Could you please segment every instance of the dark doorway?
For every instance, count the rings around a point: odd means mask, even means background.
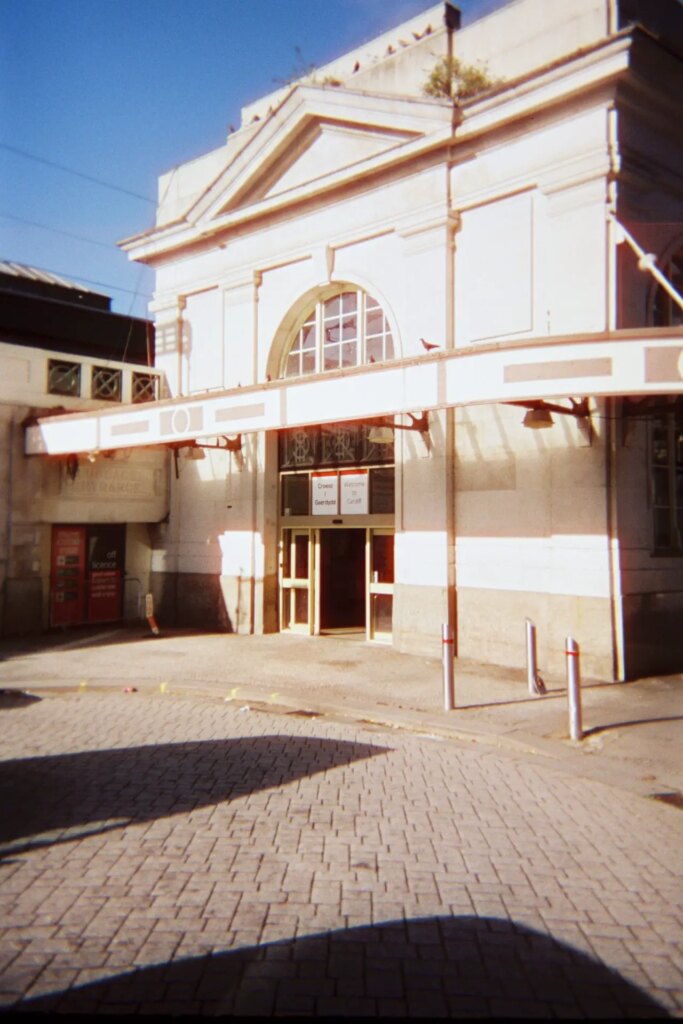
[[[320,630],[345,629],[365,629],[365,529],[325,529],[320,532],[321,565],[320,570]]]
[[[50,611],[50,625],[63,627],[92,622],[118,621],[122,616],[123,582],[125,559],[125,524],[94,524],[90,525],[62,525],[53,527],[52,536]]]

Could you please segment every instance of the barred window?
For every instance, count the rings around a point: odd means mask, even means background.
[[[680,306],[665,289],[658,285],[655,291],[652,312],[653,325],[660,327],[683,325],[683,311]],[[683,294],[683,247],[675,252],[669,259],[664,269],[665,275],[679,294]]]
[[[48,376],[47,391],[51,394],[79,397],[81,388],[81,367],[80,363],[54,359],[48,359]]]
[[[92,366],[92,398],[110,401],[121,401],[121,393],[122,375],[121,370],[98,366]]]
[[[654,415],[650,423],[651,433],[650,441],[653,521],[653,547],[656,552],[667,553],[683,553],[683,409],[680,398],[670,408]]]
[[[377,300],[364,291],[347,287],[330,297],[318,301],[306,314],[296,331],[284,359],[283,372],[284,377],[294,377],[394,359],[394,342],[388,319]]]
[[[132,377],[132,401],[136,404],[153,401],[157,399],[157,377],[152,374],[133,372]]]

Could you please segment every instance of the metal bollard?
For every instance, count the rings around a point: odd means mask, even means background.
[[[452,627],[445,622],[442,626],[443,681],[444,695],[444,710],[450,711],[455,709],[454,663],[454,636]]]
[[[566,663],[569,722],[569,730],[571,739],[577,741],[583,739],[580,682],[579,647],[573,638],[567,636],[565,649]]]
[[[530,694],[536,696],[546,693],[546,687],[538,673],[537,662],[536,637],[536,629],[535,625],[528,617],[526,620],[526,648],[528,689]]]

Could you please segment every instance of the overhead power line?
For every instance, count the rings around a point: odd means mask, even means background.
[[[15,215],[0,211],[0,217],[13,220],[17,222],[71,238],[110,250],[116,249],[112,243],[107,243],[71,232],[56,228]]]
[[[156,200],[132,191],[112,183],[61,164],[28,152],[13,146],[0,142],[0,148],[34,161],[57,169],[112,190],[128,195],[140,200],[156,205]]]

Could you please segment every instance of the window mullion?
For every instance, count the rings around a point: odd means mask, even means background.
[[[365,309],[366,293],[359,289],[357,292],[358,299],[357,303],[358,313],[358,338],[357,365],[364,365],[366,361],[366,314]]]
[[[324,303],[320,300],[316,305],[316,373],[321,373],[324,365]]]

